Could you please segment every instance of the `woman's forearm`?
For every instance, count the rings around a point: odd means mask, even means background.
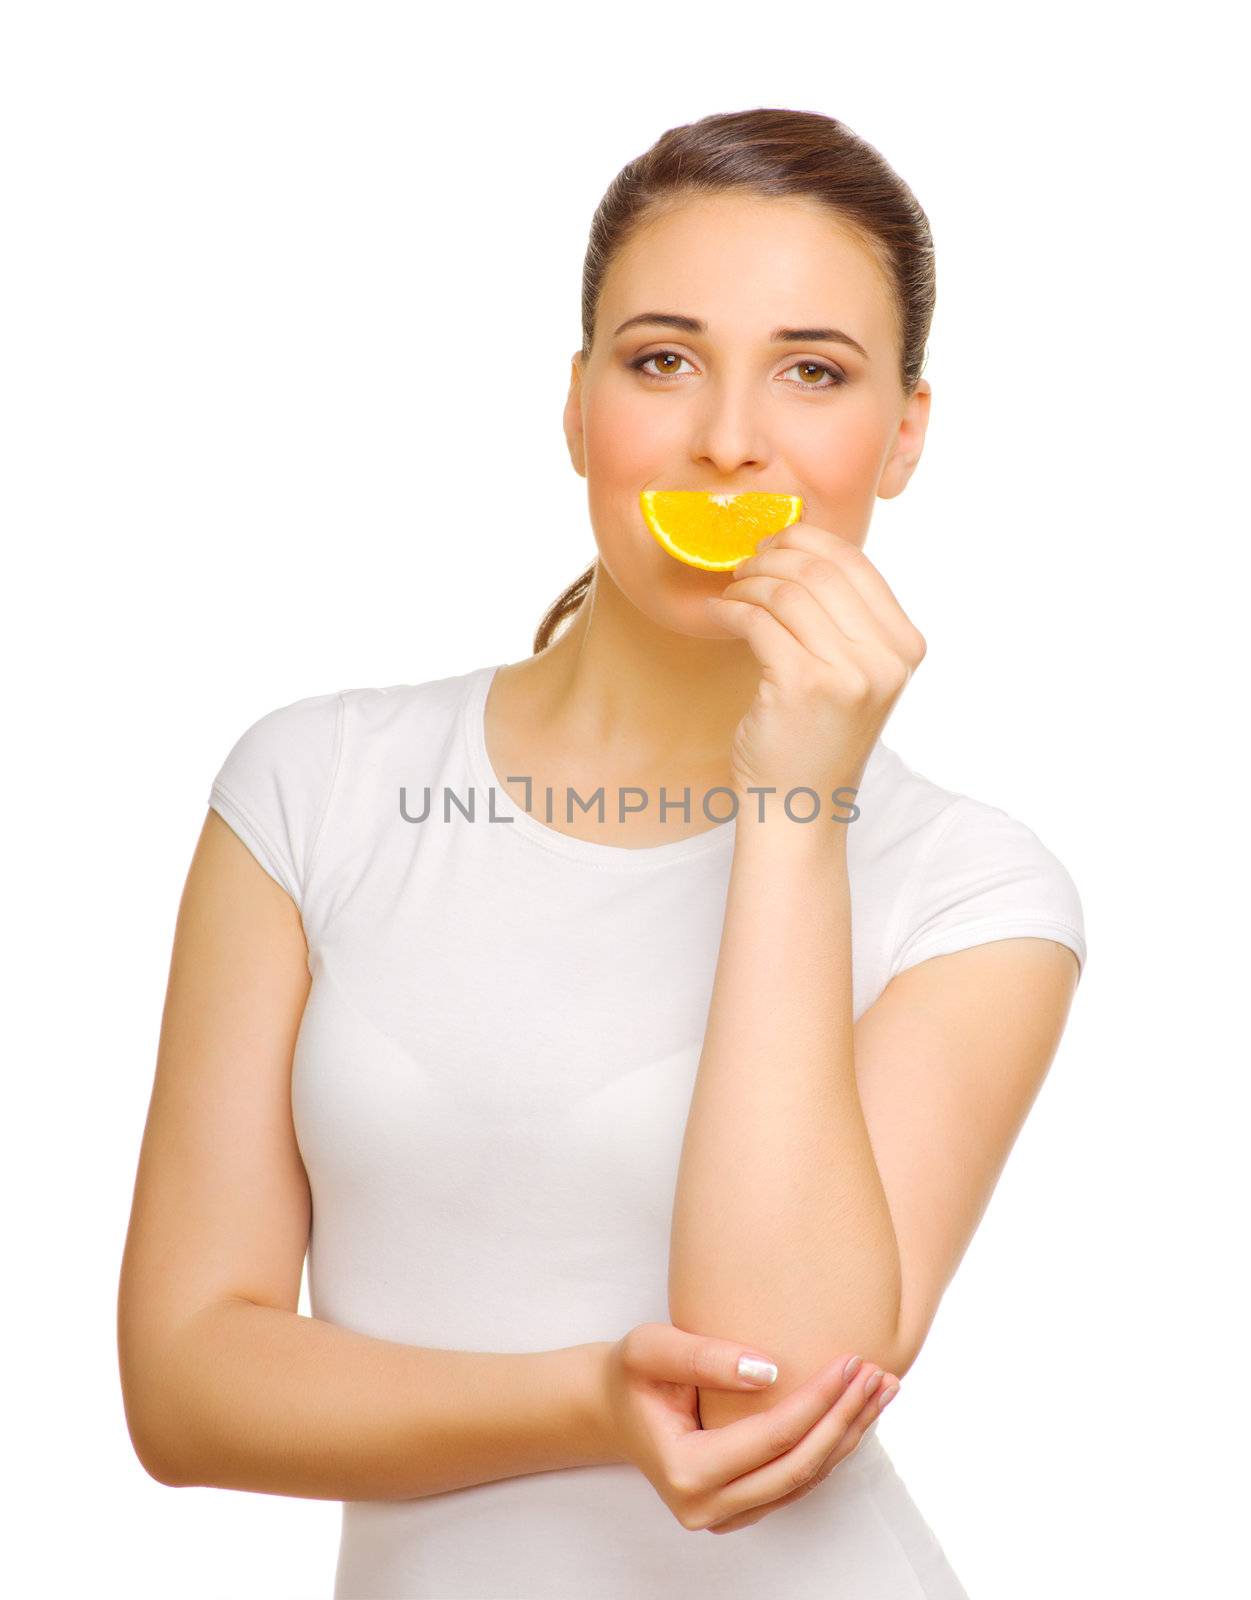
[[[142,1403],[148,1426],[131,1429],[144,1466],[158,1480],[177,1486],[210,1486],[317,1499],[384,1500],[416,1498],[512,1476],[613,1461],[600,1400],[600,1363],[606,1345],[588,1344],[535,1353],[497,1354],[419,1347],[373,1338],[322,1320],[238,1299],[205,1308],[179,1331],[160,1375],[148,1374]]]
[[[780,814],[763,822],[739,817],[709,1018],[682,1147],[673,1217],[669,1270],[669,1311],[676,1326],[746,1341],[780,1362],[779,1378],[767,1395],[701,1390],[701,1421],[716,1427],[773,1404],[841,1350],[855,1350],[879,1364],[890,1363],[897,1331],[902,1276],[897,1241],[861,1106],[854,1070],[850,895],[845,825],[828,819],[801,825]]]

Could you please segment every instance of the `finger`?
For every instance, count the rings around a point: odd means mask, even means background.
[[[811,591],[847,638],[852,641],[883,639],[887,636],[884,627],[840,563],[805,549],[770,546],[768,550],[746,559],[732,570],[731,582],[751,577],[767,576],[790,580]]]
[[[885,578],[866,553],[853,543],[827,530],[801,520],[776,534],[767,548],[749,559],[763,559],[779,548],[802,550],[824,557],[836,563],[863,598],[897,648],[903,651],[924,654],[925,641],[907,615]]]
[[[839,1357],[771,1408],[691,1437],[696,1492],[718,1493],[727,1484],[777,1458],[786,1456],[855,1385],[860,1366],[853,1367],[849,1378],[846,1369],[859,1359],[849,1354]],[[729,1506],[723,1515],[730,1514],[739,1507]]]
[[[814,1472],[796,1487],[777,1498],[709,1526],[707,1532],[726,1533],[752,1525],[775,1512],[785,1505],[803,1498],[810,1493],[859,1447],[865,1433],[880,1412],[880,1396],[886,1384],[885,1377],[870,1394],[867,1386],[875,1381],[871,1372],[861,1391],[862,1401],[860,1409],[846,1428],[834,1448]]]
[[[797,581],[763,573],[733,580],[722,597],[730,601],[741,600],[762,607],[787,630],[808,654],[831,666],[842,666],[858,662],[862,644],[847,635],[812,590]]]
[[[728,1518],[769,1505],[792,1492],[811,1489],[828,1458],[842,1443],[868,1399],[881,1383],[881,1368],[865,1363],[822,1416],[788,1451],[727,1483],[713,1497],[712,1522],[720,1523]],[[728,1432],[741,1424],[732,1424],[721,1432]],[[773,1414],[782,1410],[780,1404]]]
[[[770,1368],[775,1379],[778,1369],[768,1356],[738,1342],[694,1334],[669,1323],[652,1322],[638,1325],[631,1330],[622,1347],[622,1363],[638,1374],[654,1380],[691,1386],[744,1391],[769,1386],[752,1380],[752,1371]],[[745,1359],[754,1364],[739,1372],[739,1362]]]
[[[764,551],[757,551],[756,555],[764,557],[780,547],[808,551],[837,563],[870,608],[885,621],[893,613],[907,617],[887,580],[862,548],[832,532],[801,520],[776,534]]]
[[[808,1494],[859,1447],[865,1434],[889,1401],[899,1392],[900,1380],[892,1374],[884,1373],[879,1384],[871,1394],[867,1392],[872,1375],[867,1379],[861,1392],[864,1398],[860,1409],[833,1450],[811,1480],[773,1501],[710,1526],[708,1531],[727,1532],[753,1524],[787,1504]]]
[[[892,1374],[886,1374],[877,1397],[875,1416],[881,1412],[899,1393],[901,1385],[899,1379]]]
[[[864,1384],[862,1405],[850,1422],[843,1436],[836,1444],[814,1480],[819,1483],[839,1464],[855,1452],[866,1433],[880,1414],[884,1395],[889,1391],[891,1399],[899,1391],[899,1381],[893,1374],[883,1371],[877,1381],[871,1373]]]
[[[708,609],[712,619],[730,632],[743,637],[751,647],[758,660],[780,677],[801,671],[809,662],[810,654],[781,621],[766,608],[750,600],[719,596],[708,599]]]

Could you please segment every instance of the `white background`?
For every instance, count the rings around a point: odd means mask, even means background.
[[[1245,1507],[1246,1363],[1238,1304],[1245,1268],[1247,878],[1241,769],[1246,723],[1246,136],[1233,104],[1246,87],[1224,6],[645,5],[420,12],[415,5],[42,3],[6,7],[0,40],[3,511],[7,542],[6,939],[12,942],[4,1179],[8,1227],[6,1586],[23,1595],[318,1597],[331,1593],[338,1504],[156,1484],[137,1463],[124,1424],[114,1342],[117,1279],[151,1080],[177,903],[214,774],[237,735],[267,709],[341,687],[421,681],[527,655],[542,610],[594,555],[583,484],[570,467],[560,426],[589,220],[611,177],[671,124],[771,104],[837,115],[880,150],[917,193],[936,234],[939,290],[928,365],[934,411],[923,462],[903,497],[879,504],[867,549],[930,644],[885,737],[920,772],[1019,816],[1058,854],[1081,888],[1091,952],[1064,1043],[988,1211],[880,1437],[975,1600],[1230,1594],[1246,1576],[1232,1521]]]

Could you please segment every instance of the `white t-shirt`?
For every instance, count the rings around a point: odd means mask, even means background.
[[[298,905],[308,943],[312,985],[296,1043],[292,1083],[293,1121],[313,1194],[308,1286],[313,1315],[376,1337],[421,1346],[492,1352],[536,1351],[617,1338],[640,1321],[667,1321],[668,1238],[679,1154],[712,990],[731,862],[734,823],[638,850],[572,838],[517,806],[489,766],[482,713],[495,666],[429,682],[315,695],[269,712],[242,733],[213,782],[209,801]],[[815,1492],[723,1540],[682,1529],[637,1468],[624,1464],[530,1474],[409,1501],[345,1503],[335,1600],[616,1600],[762,1600],[963,1600],[964,1591],[877,1438],[878,1424]],[[998,809],[932,784],[878,741],[864,772],[848,837],[855,1017],[906,967],[938,954],[1018,934],[1058,940],[1085,962],[1082,909],[1069,873],[1031,830]],[[724,794],[709,803],[715,815],[729,814]]]

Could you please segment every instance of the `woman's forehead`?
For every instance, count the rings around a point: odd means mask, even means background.
[[[752,338],[767,341],[778,325],[799,328],[830,326],[845,330],[868,349],[892,335],[890,288],[872,251],[833,218],[767,201],[720,210],[706,197],[657,219],[627,241],[604,275],[599,308],[601,324],[610,330],[642,314],[657,311],[703,323],[703,328],[675,328],[676,333],[710,340]],[[638,336],[663,335],[663,327],[638,326]]]

